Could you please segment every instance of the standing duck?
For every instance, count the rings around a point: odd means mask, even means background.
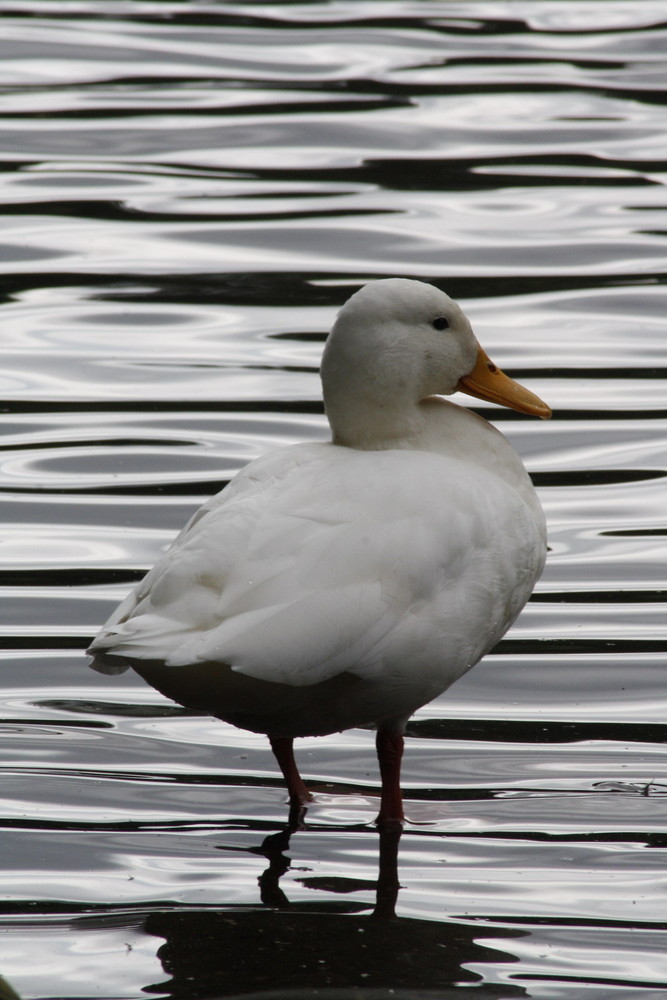
[[[165,554],[122,604],[92,643],[93,667],[113,673],[130,666],[167,697],[237,726],[267,735],[286,781],[292,805],[301,808],[311,797],[294,762],[293,739],[374,725],[382,785],[378,825],[391,826],[403,822],[400,770],[405,723],[414,711],[443,692],[499,641],[526,603],[545,563],[546,533],[543,511],[521,460],[503,435],[482,417],[441,397],[460,391],[547,419],[551,411],[540,399],[499,371],[481,348],[461,307],[437,288],[415,280],[385,279],[365,284],[342,308],[326,343],[321,369],[325,410],[331,426],[331,441],[283,447],[251,463],[194,515]]]

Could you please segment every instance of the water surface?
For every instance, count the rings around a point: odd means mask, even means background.
[[[667,765],[665,447],[666,188],[665,19],[663,0],[266,3],[17,0],[0,6],[0,320],[2,546],[0,552],[1,716],[0,972],[22,998],[336,997],[495,998],[653,1000],[667,991]],[[390,274],[431,280],[462,302],[490,356],[554,406],[549,425],[475,402],[512,440],[534,477],[549,519],[550,555],[544,575],[520,620],[492,655],[410,722],[404,780],[409,821],[398,848],[399,890],[392,921],[391,843],[381,847],[373,825],[379,786],[371,732],[299,741],[301,769],[318,795],[304,827],[287,839],[285,794],[265,739],[175,707],[130,674],[106,678],[87,670],[83,649],[118,601],[160,554],[193,509],[251,459],[281,444],[326,437],[317,372],[324,337],[341,302],[365,280]]]

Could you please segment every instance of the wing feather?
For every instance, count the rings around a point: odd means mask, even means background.
[[[201,509],[95,642],[91,650],[161,660],[173,666],[199,662],[223,662],[250,676],[295,685],[318,683],[345,670],[366,677],[408,670],[410,661],[429,666],[439,653],[462,673],[502,635],[527,598],[540,567],[539,525],[508,483],[462,463],[458,477],[456,460],[422,452],[374,452],[370,477],[367,453],[327,445],[307,445],[279,451],[245,469],[230,486]],[[470,614],[491,624],[484,634],[469,628]]]

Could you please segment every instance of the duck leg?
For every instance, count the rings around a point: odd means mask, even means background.
[[[400,774],[404,743],[402,728],[398,730],[395,725],[380,725],[377,730],[376,747],[382,786],[380,811],[375,823],[380,827],[402,825],[404,817],[400,779]]]
[[[289,794],[291,806],[302,807],[314,798],[303,782],[297,767],[293,751],[293,739],[285,737],[269,737],[270,745],[284,777]]]

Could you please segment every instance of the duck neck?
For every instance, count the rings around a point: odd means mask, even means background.
[[[419,436],[424,427],[425,419],[419,403],[398,386],[389,398],[386,390],[375,394],[366,380],[363,386],[354,385],[358,380],[351,374],[343,387],[339,382],[334,393],[324,392],[325,410],[331,426],[333,443],[361,450],[383,450],[406,447]]]
[[[423,362],[419,356],[406,349],[406,338],[400,330],[386,339],[378,340],[374,330],[365,330],[363,338],[354,326],[340,326],[338,321],[326,343],[322,359],[321,375],[325,408],[331,426],[333,443],[362,450],[380,450],[405,447],[423,430],[424,418],[420,406],[420,399],[424,395]]]

